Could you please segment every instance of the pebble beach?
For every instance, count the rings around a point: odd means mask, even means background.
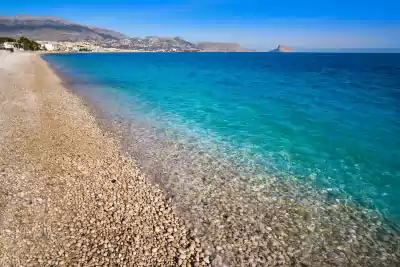
[[[222,163],[212,158],[198,157],[196,150],[174,150],[155,138],[151,143],[141,142],[137,125],[130,125],[110,119],[106,128],[100,125],[98,116],[87,106],[85,100],[69,90],[39,54],[2,52],[0,59],[0,266],[400,266],[400,236],[398,231],[385,223],[385,219],[381,214],[364,210],[351,204],[326,200],[327,195],[293,181],[284,181],[271,176],[267,183],[240,180],[238,172],[251,172],[230,167],[230,162]],[[179,168],[175,168],[177,162],[185,162]],[[139,154],[146,149],[149,154]],[[209,171],[204,173],[205,165]]]
[[[0,175],[1,179],[0,198],[0,266],[193,266],[207,266],[210,262],[208,251],[203,251],[199,239],[195,238],[183,224],[157,186],[151,184],[128,157],[120,153],[114,140],[101,131],[81,100],[63,88],[60,80],[37,54],[22,53],[16,54],[3,53],[0,57],[0,101],[1,105],[0,120]]]

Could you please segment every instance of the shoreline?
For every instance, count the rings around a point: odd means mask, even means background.
[[[63,87],[60,80],[38,54],[9,54],[2,57],[0,77],[7,82],[1,85],[1,154],[0,160],[2,183],[0,198],[1,213],[0,252],[0,266],[21,265],[31,266],[76,265],[91,266],[109,264],[132,266],[144,266],[155,265],[170,266],[192,264],[206,267],[210,257],[203,252],[199,240],[192,237],[158,187],[150,183],[131,159],[119,151],[115,141],[100,129],[81,100]]]
[[[219,162],[206,162],[196,154],[188,154],[184,146],[179,152],[166,145],[169,141],[145,131],[140,133],[142,125],[102,114],[96,105],[69,87],[61,73],[57,73],[40,54],[20,54],[4,72],[0,65],[0,79],[7,79],[0,91],[1,110],[0,121],[0,146],[5,156],[0,158],[0,174],[5,182],[0,192],[0,205],[5,211],[1,215],[0,254],[0,265],[70,265],[79,263],[86,266],[110,263],[129,266],[148,266],[152,265],[173,266],[207,266],[211,263],[215,266],[350,266],[395,266],[399,261],[399,236],[379,226],[380,218],[370,218],[353,207],[335,204],[319,203],[316,194],[299,200],[280,196],[293,185],[272,182],[264,187],[252,187],[239,179],[229,166],[217,166]],[[180,162],[189,156],[196,156],[189,165],[177,170],[170,155]],[[156,159],[148,160],[149,146],[145,135],[152,136],[154,143],[149,154]],[[202,173],[204,164],[210,167],[210,172]],[[215,167],[222,167],[217,173]]]
[[[184,143],[176,142],[167,138],[153,129],[134,120],[127,120],[115,114],[108,114],[88,93],[84,97],[84,102],[89,103],[102,128],[107,132],[113,133],[121,143],[121,149],[129,154],[140,166],[143,171],[153,182],[161,187],[186,223],[187,227],[197,234],[205,248],[211,252],[211,260],[230,266],[247,265],[262,266],[267,265],[304,264],[308,266],[333,266],[350,265],[373,266],[377,264],[384,266],[395,266],[400,258],[392,244],[399,244],[399,233],[386,228],[382,216],[347,203],[337,203],[328,199],[327,195],[321,194],[306,185],[301,186],[297,183],[279,181],[279,177],[268,177],[269,182],[242,180],[244,173],[238,173],[236,167],[228,162],[221,161],[216,154],[209,158],[200,156],[207,154],[195,147],[185,147]],[[385,252],[377,251],[375,240]],[[81,96],[85,95],[77,88],[74,92]],[[354,240],[367,239],[360,242],[354,247]],[[251,176],[252,172],[244,169],[245,174]],[[382,253],[392,255],[380,258]]]

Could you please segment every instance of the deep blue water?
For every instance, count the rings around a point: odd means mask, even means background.
[[[124,118],[142,117],[154,127],[166,129],[179,137],[187,137],[194,142],[212,144],[218,148],[218,153],[234,154],[240,164],[255,164],[265,171],[265,179],[272,174],[284,179],[289,178],[314,184],[316,188],[335,192],[339,195],[365,207],[377,209],[397,223],[400,218],[400,54],[318,54],[226,53],[114,53],[103,54],[46,55],[45,59],[73,79],[74,83],[85,89],[85,94],[104,101],[102,108],[112,110]]]

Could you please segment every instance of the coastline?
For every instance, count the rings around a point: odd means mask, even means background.
[[[100,126],[107,132],[113,133],[121,143],[121,148],[134,158],[147,176],[163,190],[186,223],[187,227],[197,234],[205,248],[211,252],[211,260],[218,266],[225,264],[229,266],[269,266],[297,264],[304,264],[310,266],[336,266],[352,264],[358,266],[395,266],[400,258],[394,244],[400,244],[398,231],[393,231],[384,223],[385,219],[382,215],[371,210],[366,210],[345,201],[339,203],[327,192],[318,192],[310,185],[271,176],[259,178],[257,171],[240,166],[212,150],[212,155],[198,147],[169,138],[151,127],[148,123],[142,123],[134,118],[123,118],[118,113],[125,113],[121,107],[113,114],[108,114],[106,102],[103,107],[99,98],[113,98],[113,95],[101,94],[101,85],[94,86],[94,90],[85,90],[86,82],[72,91],[84,98],[86,103],[93,108],[93,113],[99,120]]]
[[[80,265],[89,266],[109,264],[132,266],[144,266],[155,265],[170,266],[196,263],[205,267],[210,258],[203,253],[198,239],[190,236],[188,231],[158,188],[150,183],[131,159],[119,151],[115,141],[97,127],[96,122],[80,99],[61,86],[61,81],[37,53],[5,54],[0,65],[0,79],[7,82],[1,84],[1,155],[0,160],[2,183],[0,198],[1,207],[0,266],[25,266]]]
[[[377,225],[380,218],[364,220],[357,208],[332,203],[328,206],[321,206],[318,195],[311,195],[300,201],[279,196],[294,185],[271,182],[261,187],[237,180],[238,176],[229,166],[218,166],[218,171],[209,176],[196,169],[195,162],[184,171],[187,176],[186,181],[171,175],[172,161],[194,155],[185,153],[172,154],[173,150],[166,150],[162,139],[150,154],[162,159],[154,163],[146,163],[148,156],[141,154],[148,144],[141,144],[136,128],[141,126],[97,115],[94,107],[66,86],[62,86],[64,80],[38,55],[25,54],[14,64],[25,67],[26,73],[22,74],[11,68],[5,73],[0,70],[2,80],[7,75],[9,81],[2,90],[13,83],[12,95],[2,95],[0,99],[5,104],[10,98],[17,102],[0,122],[3,129],[12,129],[12,141],[2,137],[10,159],[1,159],[0,164],[6,182],[1,191],[1,205],[6,207],[1,222],[9,221],[1,235],[0,264],[25,263],[27,259],[21,256],[37,254],[38,258],[29,258],[32,265],[54,261],[68,265],[79,261],[85,265],[91,265],[89,258],[96,254],[99,247],[102,260],[118,263],[118,259],[129,266],[147,266],[157,264],[169,266],[184,265],[207,265],[212,262],[214,266],[285,266],[289,265],[324,266],[373,266],[379,263],[383,266],[395,266],[398,261],[396,246],[399,241],[397,234],[388,232]],[[83,243],[63,242],[63,236],[82,236]],[[26,220],[18,221],[20,209],[37,216]],[[16,229],[34,229],[37,237],[34,241],[27,237],[29,232],[19,233]],[[162,223],[165,217],[177,225],[171,231]],[[18,172],[21,183],[14,185],[12,179],[13,174]],[[129,222],[144,231],[130,232]],[[211,169],[220,163],[208,159],[206,163]],[[93,248],[73,256],[69,255],[82,248]],[[135,193],[142,191],[143,198],[131,199]],[[19,248],[19,240],[28,240],[26,244]],[[158,245],[148,248],[145,244],[149,241]],[[153,194],[158,201],[157,205],[151,202]],[[150,216],[151,220],[146,223],[143,216]],[[104,125],[99,125],[99,117],[104,120]],[[12,195],[3,193],[14,191],[19,192]],[[42,240],[39,233],[45,233],[46,237]],[[385,240],[380,240],[377,234],[382,234]],[[103,230],[104,225],[109,225],[108,230]],[[116,255],[116,250],[125,252]],[[77,214],[78,221],[73,221]]]

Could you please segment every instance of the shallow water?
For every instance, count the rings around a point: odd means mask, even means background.
[[[399,132],[398,113],[399,86],[397,55],[281,54],[251,53],[137,53],[133,54],[97,54],[47,55],[43,57],[66,78],[72,90],[94,107],[102,126],[118,134],[122,147],[134,157],[148,176],[162,187],[186,223],[192,234],[199,237],[215,266],[287,266],[397,266],[400,262],[400,241],[396,195],[399,186],[398,167],[399,144],[396,138]]]
[[[97,54],[45,55],[46,59],[74,80],[75,85],[82,88],[81,92],[99,103],[110,112],[129,120],[140,121],[163,132],[174,139],[195,144],[206,152],[228,158],[239,166],[252,169],[251,175],[266,173],[263,178],[273,175],[283,179],[295,179],[332,193],[335,198],[349,200],[370,209],[377,209],[396,224],[400,219],[400,206],[397,195],[400,189],[400,54],[279,54],[257,53],[131,53],[127,54]]]

